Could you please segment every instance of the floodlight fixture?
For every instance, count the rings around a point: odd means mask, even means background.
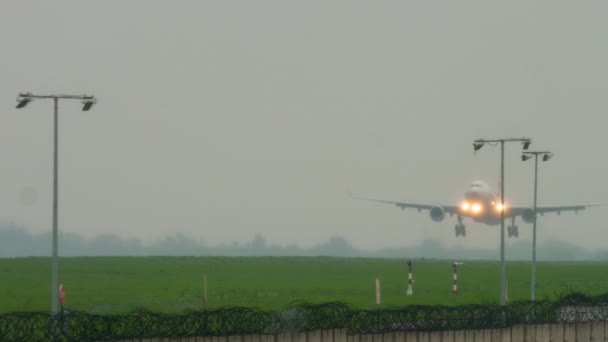
[[[542,160],[543,161],[548,161],[552,156],[552,154],[550,153],[546,153],[548,154],[544,154]]]
[[[28,103],[32,101],[30,98],[24,98],[20,100],[19,101],[16,107],[18,109],[25,107]]]
[[[477,151],[483,147],[484,143],[483,141],[475,141],[473,144],[474,151]]]
[[[522,161],[526,161],[531,158],[531,156],[524,154],[521,156]]]
[[[32,98],[28,96],[32,94],[27,93],[25,94],[19,94],[19,96],[17,98],[18,103],[16,107],[18,109],[25,107],[28,103],[32,101]]]
[[[522,142],[523,146],[523,150],[528,150],[529,147],[531,143],[531,140],[527,139]]]
[[[86,111],[90,110],[92,106],[96,103],[96,99],[94,98],[90,99],[86,99],[82,101],[83,105],[82,111]]]

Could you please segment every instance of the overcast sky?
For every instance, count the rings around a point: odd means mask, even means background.
[[[60,109],[60,229],[90,237],[105,233],[149,241],[180,232],[211,244],[248,240],[260,232],[271,242],[309,246],[338,233],[362,248],[415,245],[423,239],[435,238],[449,245],[497,247],[498,228],[467,222],[467,239],[454,238],[454,217],[435,224],[427,214],[348,198],[348,191],[374,197],[445,204],[456,203],[472,180],[481,179],[498,188],[500,149],[485,147],[474,156],[471,144],[474,138],[531,137],[533,149],[550,149],[556,158],[540,165],[539,204],[566,204],[608,201],[606,146],[608,95],[608,3],[604,1],[297,1],[145,1],[1,1],[0,11],[0,222],[16,222],[39,234],[51,229],[52,167],[52,101],[41,99],[17,111],[15,97],[20,92],[96,95],[100,102],[89,112],[82,112],[78,101],[61,101]],[[603,247],[608,235],[604,219],[608,208],[594,208],[582,213],[545,216],[539,220],[539,240],[560,239],[591,248]],[[521,163],[519,143],[506,148],[506,198],[516,204],[532,204],[533,162]],[[530,239],[530,225],[520,222],[520,238]]]

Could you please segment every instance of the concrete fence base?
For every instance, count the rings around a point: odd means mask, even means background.
[[[117,340],[111,342],[482,342],[573,342],[593,342],[608,341],[608,322],[595,322],[591,323],[561,324],[527,325],[520,325],[504,329],[471,330],[428,332],[398,332],[379,334],[350,335],[344,330],[319,330],[302,333],[296,333],[273,335],[249,335],[213,337],[163,338],[124,340]]]

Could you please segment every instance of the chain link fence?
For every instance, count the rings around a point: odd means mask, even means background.
[[[0,314],[0,341],[6,342],[87,341],[104,341],[145,338],[271,334],[309,331],[323,329],[345,329],[349,334],[382,333],[404,331],[468,330],[502,328],[520,324],[565,323],[603,321],[608,320],[608,293],[600,296],[588,296],[572,292],[555,301],[517,302],[506,306],[492,305],[430,306],[414,305],[374,310],[357,309],[340,302],[317,304],[295,301],[280,311],[266,311],[254,308],[230,307],[199,311],[191,311],[178,314],[166,314],[140,310],[124,314],[102,315],[76,311],[64,311],[54,316],[47,312],[21,312]]]

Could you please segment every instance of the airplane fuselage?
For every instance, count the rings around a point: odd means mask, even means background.
[[[476,222],[483,223],[489,225],[496,225],[500,223],[501,219],[501,212],[503,209],[499,196],[498,196],[492,192],[490,187],[484,182],[480,181],[474,181],[464,194],[464,198],[458,211],[459,215],[470,218]]]

